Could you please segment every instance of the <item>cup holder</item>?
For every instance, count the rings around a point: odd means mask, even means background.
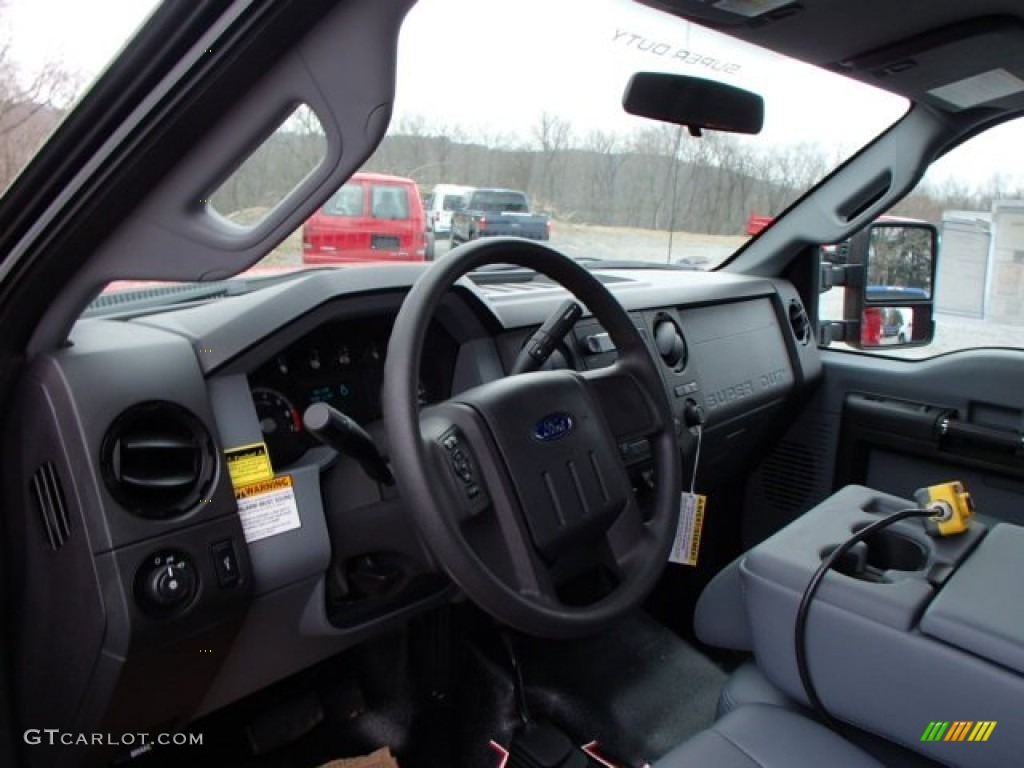
[[[835,565],[835,570],[848,576],[868,581],[889,582],[894,580],[886,573],[892,571],[914,572],[923,570],[927,564],[928,552],[923,545],[909,537],[889,529],[883,529],[872,534],[854,546]],[[830,547],[822,553],[823,560],[837,547]]]

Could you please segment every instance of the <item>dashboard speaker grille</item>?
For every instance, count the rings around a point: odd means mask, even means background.
[[[765,461],[766,476],[772,479],[764,485],[765,500],[779,510],[806,511],[814,502],[814,480],[818,473],[816,454],[809,446],[796,441],[783,439]]]
[[[101,467],[107,487],[116,500],[130,512],[143,517],[164,518],[181,515],[196,505],[210,488],[216,464],[216,456],[210,435],[200,420],[185,408],[166,401],[152,401],[134,406],[121,414],[107,431],[101,449]]]
[[[30,481],[30,488],[50,547],[56,552],[69,540],[71,532],[70,517],[61,481],[53,462],[45,462],[36,470]]]
[[[743,546],[749,548],[771,535],[818,503],[832,492],[833,473],[838,419],[825,411],[815,409],[805,411],[771,450],[751,476],[747,489],[747,507],[751,512],[744,521]]]

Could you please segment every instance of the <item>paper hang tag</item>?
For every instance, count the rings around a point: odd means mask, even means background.
[[[680,515],[674,542],[669,557],[670,562],[684,565],[697,566],[706,500],[705,496],[692,493],[682,493],[680,500]]]

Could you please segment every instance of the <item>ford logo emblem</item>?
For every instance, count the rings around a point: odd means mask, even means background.
[[[537,439],[544,442],[552,442],[564,438],[574,429],[574,422],[572,416],[567,413],[553,413],[546,416],[537,422],[533,429],[533,436]]]

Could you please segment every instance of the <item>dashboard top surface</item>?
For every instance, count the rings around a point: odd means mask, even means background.
[[[424,271],[426,265],[394,264],[310,272],[285,283],[248,294],[195,307],[150,314],[133,320],[133,324],[153,326],[184,336],[207,351],[198,357],[201,368],[208,374],[228,365],[242,352],[298,318],[343,298],[348,306],[336,309],[359,314],[369,305],[357,303],[373,295],[393,293],[396,311],[401,297]],[[775,293],[771,280],[723,273],[676,270],[615,270],[596,271],[628,311],[655,307],[726,301]],[[520,281],[476,283],[466,277],[458,283],[463,294],[474,298],[468,306],[486,322],[493,322],[496,329],[509,329],[539,323],[568,295],[564,289],[545,281]],[[105,322],[100,319],[79,321],[72,337],[94,324]]]

